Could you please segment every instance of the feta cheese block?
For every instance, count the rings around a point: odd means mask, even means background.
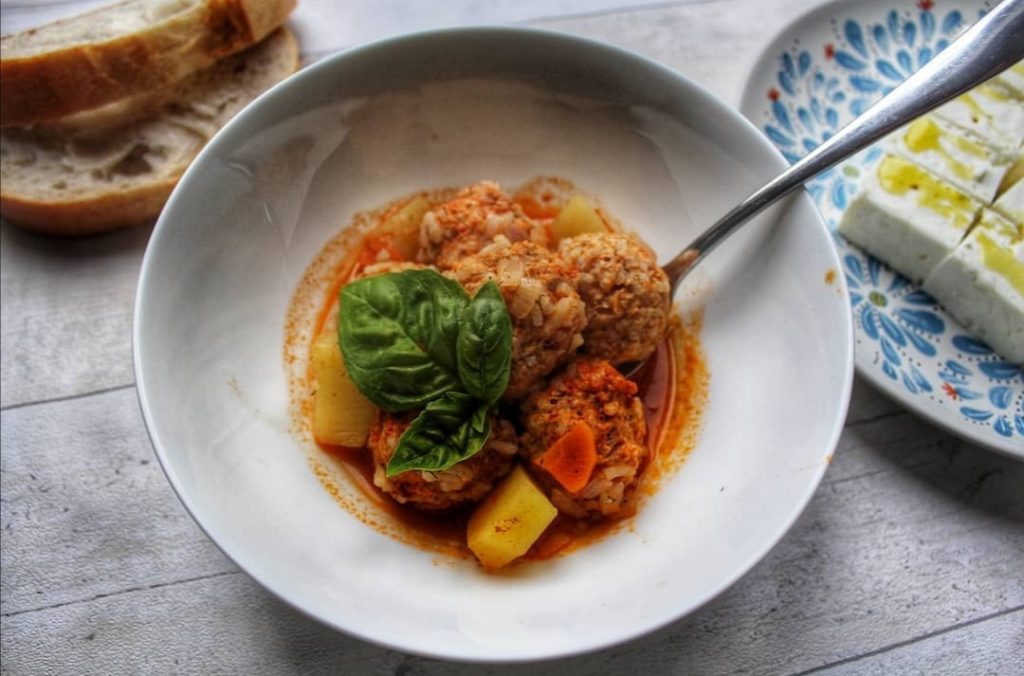
[[[978,201],[912,163],[898,157],[886,155],[875,168],[865,174],[858,193],[848,206],[839,225],[839,233],[917,283],[925,279],[935,266],[954,250],[974,221],[982,206]]]
[[[986,342],[1002,357],[1014,363],[1024,363],[1024,233],[1021,226],[1008,220],[991,210],[985,209],[978,222],[960,246],[937,266],[925,280],[923,287],[941,303],[947,311],[970,331]]]
[[[1016,98],[1011,90],[1000,81],[996,80],[985,83],[941,106],[934,111],[933,115],[967,130],[996,146],[1012,149],[1018,149],[1024,141],[1024,103]]]
[[[986,204],[992,203],[1005,176],[1016,159],[1013,154],[969,137],[959,128],[935,117],[925,116],[889,136],[884,147],[890,153],[904,158],[922,167]]]
[[[992,207],[1019,226],[1024,220],[1024,179],[1021,179],[1008,189],[994,202]]]

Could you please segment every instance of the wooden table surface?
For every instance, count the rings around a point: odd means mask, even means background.
[[[484,674],[835,673],[1024,673],[1024,465],[972,446],[911,415],[858,381],[844,432],[823,482],[800,520],[765,559],[729,590],[693,614],[647,637],[597,653],[565,660],[514,666],[459,665],[405,655],[333,632],[271,596],[229,561],[186,515],[155,461],[136,400],[130,348],[133,299],[149,226],[98,237],[67,241],[30,235],[5,223],[0,226],[2,365],[0,428],[2,433],[0,602],[2,673]],[[650,3],[639,0],[521,0],[517,2],[372,0],[302,0],[292,20],[308,63],[350,45],[407,30],[468,23],[515,23],[574,32],[636,50],[680,71],[735,106],[749,70],[773,35],[818,0],[698,0]],[[4,34],[75,12],[97,2],[11,0],[0,4]]]

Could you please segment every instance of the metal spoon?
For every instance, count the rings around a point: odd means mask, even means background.
[[[748,197],[702,233],[680,253],[663,267],[670,281],[670,298],[674,296],[682,280],[708,253],[751,218],[820,173],[855,154],[894,130],[989,79],[1024,58],[1024,0],[1004,0],[919,70],[826,141]],[[636,374],[646,362],[620,364],[619,369],[628,376]]]

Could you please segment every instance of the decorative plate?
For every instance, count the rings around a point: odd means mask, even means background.
[[[882,152],[874,147],[816,178],[806,187],[834,236],[848,284],[855,326],[855,361],[859,374],[907,408],[971,442],[1024,460],[1024,366],[1004,361],[984,343],[966,332],[928,293],[836,234],[837,223],[857,188],[860,175],[880,159]],[[854,118],[936,54],[987,10],[991,2],[928,0],[837,0],[806,14],[783,31],[765,51],[747,82],[740,109],[792,163]]]

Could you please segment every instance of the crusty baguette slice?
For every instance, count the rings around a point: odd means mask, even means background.
[[[228,58],[181,81],[161,98],[152,94],[28,129],[10,128],[0,130],[0,215],[14,223],[39,232],[69,235],[95,233],[142,222],[156,217],[180,176],[210,137],[253,98],[298,68],[298,50],[293,36],[283,27],[256,46]]]
[[[297,0],[129,0],[121,3],[0,39],[0,126],[23,125],[62,117],[170,84],[258,42],[284,22]]]

